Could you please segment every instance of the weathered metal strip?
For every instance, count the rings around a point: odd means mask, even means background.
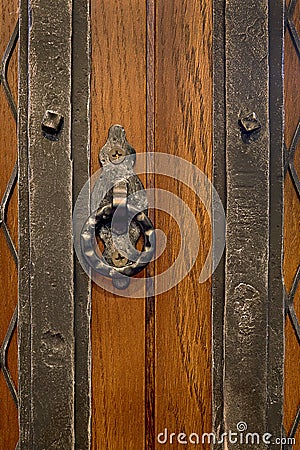
[[[284,40],[284,2],[279,0],[269,0],[269,119],[270,141],[270,243],[269,266],[269,287],[268,334],[268,356],[267,365],[268,369],[267,392],[267,431],[278,439],[282,437],[284,386],[284,344],[285,340],[284,331],[285,318],[284,313],[284,284],[282,271],[283,249],[283,190],[284,184],[283,161],[283,138],[284,134],[283,127],[284,104],[283,91],[283,62]],[[269,446],[277,450],[281,449],[281,444]]]
[[[269,170],[270,150],[269,127],[268,10],[268,0],[252,0],[242,4],[237,0],[227,0],[225,12],[226,84],[226,158],[227,180],[227,227],[226,240],[227,248],[225,272],[224,356],[224,427],[227,432],[231,431],[237,432],[238,423],[243,422],[248,431],[262,435],[267,432],[266,410],[267,406],[267,357],[268,335],[267,329],[268,307],[269,217],[270,212],[269,197]],[[228,449],[240,449],[243,445],[228,442]],[[260,443],[252,446],[253,450],[267,448],[266,444]],[[255,116],[259,122],[261,128],[251,130],[251,121],[255,126]]]
[[[214,0],[213,13],[213,113],[213,180],[214,186],[219,195],[225,209],[226,206],[226,178],[225,143],[226,137],[225,133],[226,127],[225,94],[225,31],[224,0]],[[216,436],[221,436],[224,430],[223,415],[224,410],[223,399],[223,332],[224,310],[225,284],[225,257],[224,254],[212,278],[212,322],[213,344],[212,370],[213,384],[213,431]],[[213,201],[213,228],[219,227],[218,217],[215,211],[214,198]],[[215,443],[214,450],[221,450],[224,445]]]
[[[19,95],[18,134],[18,158],[19,170],[18,187],[19,203],[18,210],[19,232],[19,268],[18,305],[18,342],[19,380],[18,384],[19,402],[19,450],[33,448],[32,441],[31,404],[31,317],[30,291],[29,287],[30,273],[29,222],[29,188],[28,165],[28,137],[27,133],[28,127],[28,52],[28,0],[22,0],[20,3],[20,19],[19,23],[20,27],[19,38],[19,86],[18,91]]]
[[[71,118],[71,61],[72,1],[59,0],[54,3],[47,0],[30,0],[28,6],[28,87],[22,80],[24,91],[20,96],[22,121],[20,133],[28,135],[28,160],[26,154],[20,162],[24,186],[20,189],[22,205],[23,197],[27,206],[29,193],[29,211],[21,206],[21,214],[26,220],[24,225],[20,220],[21,237],[20,248],[24,270],[20,272],[21,304],[19,310],[22,330],[21,341],[31,338],[27,350],[31,350],[31,359],[20,358],[20,380],[23,385],[23,395],[30,396],[24,404],[24,412],[19,412],[24,426],[25,415],[30,420],[29,436],[21,430],[20,448],[61,448],[70,449],[74,447],[74,310],[73,287],[72,206]],[[23,15],[22,36],[25,36],[25,1],[22,7]],[[21,363],[30,368],[28,377],[23,377],[24,368]],[[25,389],[30,380],[30,389],[25,394]],[[28,100],[27,108],[25,103],[26,95]],[[24,262],[27,255],[31,258]],[[21,78],[26,76],[23,71]],[[30,405],[30,418],[28,409]]]
[[[89,0],[73,0],[73,27],[72,50],[72,138],[73,180],[73,203],[75,203],[80,191],[89,178],[90,174],[90,19]],[[74,276],[75,331],[75,449],[88,450],[91,444],[91,354],[90,329],[90,311],[91,307],[90,298],[91,283],[89,278],[75,257]],[[81,212],[87,217],[91,214],[87,203],[86,210]]]
[[[254,442],[251,448],[263,449],[269,446],[261,440],[264,433],[270,433],[275,437],[281,437],[282,413],[283,353],[283,299],[281,274],[282,240],[282,10],[282,2],[252,1],[243,4],[237,0],[214,0],[214,181],[219,194],[227,199],[227,224],[225,269],[221,263],[213,278],[213,330],[214,344],[213,367],[214,389],[213,412],[214,431],[221,437],[222,432],[237,433],[238,442],[234,442],[235,434],[230,441],[228,436],[213,447],[220,448],[234,449],[244,448],[240,441],[243,427],[248,427],[246,433],[258,433],[261,442]],[[224,131],[224,117],[226,117],[226,135]]]

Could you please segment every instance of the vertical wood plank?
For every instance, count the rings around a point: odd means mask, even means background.
[[[92,299],[92,449],[125,449],[140,450],[144,447],[145,351],[145,311],[143,299],[124,298],[111,294],[94,285]],[[98,152],[106,141],[109,127],[114,124],[121,124],[126,130],[128,142],[136,149],[137,153],[144,151],[146,144],[146,3],[135,0],[123,2],[116,0],[92,0],[92,104],[92,174],[99,168]]]
[[[2,228],[0,234],[0,292],[1,302],[0,325],[0,346],[1,346],[17,303],[17,282],[18,276],[16,264],[7,245]],[[0,197],[2,198],[17,159],[17,141],[16,124],[4,94],[3,88],[0,84],[0,108],[1,120],[0,139],[1,143],[0,152]],[[18,411],[4,378],[2,370],[0,368],[0,448],[14,450],[18,440]],[[18,2],[14,0],[10,2],[3,0],[0,3],[0,53],[1,59],[18,20]],[[10,200],[7,218],[8,226],[14,242],[17,247],[18,224],[17,203],[17,188],[15,187],[13,195]],[[8,366],[16,386],[18,377],[17,364],[17,333],[15,332],[8,351]],[[13,93],[14,99],[17,99],[18,69],[17,55],[18,51],[16,48],[9,66],[8,75],[9,83]]]
[[[291,290],[293,283],[300,261],[300,236],[299,232],[300,214],[300,203],[293,182],[289,173],[287,173],[285,181],[284,200],[284,257],[283,272],[286,289],[289,294]],[[300,359],[300,347],[299,342],[296,337],[294,329],[289,318],[287,316],[285,331],[285,371],[284,386],[285,390],[284,405],[284,426],[287,433],[290,432],[298,408],[300,403],[300,373],[299,369]],[[285,142],[288,148],[290,145],[298,124],[300,116],[300,93],[299,89],[300,75],[300,61],[295,49],[288,30],[285,35],[285,60],[284,69],[285,91]],[[299,284],[295,294],[294,303],[295,310],[299,322],[300,314],[300,287]],[[294,19],[297,31],[300,33],[300,2],[298,1],[295,8]],[[300,169],[300,143],[299,141],[295,154],[295,167],[299,177]],[[296,449],[300,441],[300,426],[296,434]]]
[[[188,205],[197,220],[200,237],[200,247],[199,256],[194,267],[186,277],[177,287],[156,297],[156,435],[167,429],[170,443],[170,433],[202,433],[211,431],[211,283],[198,284],[198,278],[210,245],[211,231],[210,222],[204,208],[194,193],[177,181],[172,179],[156,177],[156,186],[175,193]],[[212,2],[198,1],[177,1],[171,2],[159,1],[157,5],[157,66],[155,150],[182,157],[195,165],[210,177],[212,166],[212,51],[211,47],[212,23]],[[168,235],[167,249],[157,262],[157,273],[162,272],[174,262],[180,245],[180,234],[175,222],[162,212],[156,212],[156,227],[161,229]],[[189,249],[186,249],[188,259]],[[173,436],[174,447],[176,441]]]

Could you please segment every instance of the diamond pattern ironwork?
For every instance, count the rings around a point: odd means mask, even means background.
[[[285,163],[284,172],[286,177],[289,172],[296,193],[299,201],[300,199],[300,184],[298,175],[295,166],[295,156],[300,137],[300,117],[299,119],[289,147],[285,146]],[[294,306],[294,299],[299,284],[300,276],[300,262],[298,268],[294,277],[292,287],[288,293],[285,287],[285,295],[286,315],[289,319],[293,327],[293,329],[299,345],[300,347],[300,327],[298,318]],[[300,62],[300,40],[293,17],[299,0],[291,0],[285,9],[285,31],[289,33],[294,48]],[[299,406],[289,431],[286,435],[286,437],[291,439],[295,438],[296,433],[298,429],[300,421],[300,404]],[[285,450],[289,450],[294,447],[290,444],[286,444],[284,447]]]
[[[19,31],[19,23],[17,22],[6,49],[1,62],[0,83],[2,86],[8,105],[10,108],[15,121],[17,122],[17,107],[13,97],[11,88],[8,81],[8,67],[18,41]],[[18,256],[7,222],[7,212],[10,200],[17,182],[18,170],[18,166],[16,162],[6,188],[0,204],[0,228],[3,232],[9,249],[17,267],[18,264]],[[7,362],[7,355],[11,340],[16,329],[17,323],[17,306],[16,306],[5,336],[0,348],[0,370],[2,370],[6,383],[16,405],[18,407],[18,397],[16,387],[13,381]]]

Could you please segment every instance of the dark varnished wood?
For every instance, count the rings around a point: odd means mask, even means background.
[[[201,433],[211,431],[211,285],[210,280],[203,284],[198,283],[199,274],[210,246],[211,230],[208,215],[194,193],[180,183],[169,178],[157,177],[156,182],[157,187],[173,192],[181,198],[191,210],[197,220],[200,236],[200,251],[195,265],[186,278],[173,289],[157,297],[156,306],[156,434],[167,428],[169,432]],[[212,29],[212,2],[198,1],[159,1],[157,5],[157,19],[156,138],[155,147],[156,151],[164,152],[181,157],[194,164],[210,178],[212,167],[212,59],[211,35]],[[157,273],[165,270],[175,261],[180,243],[180,233],[174,221],[170,221],[166,214],[156,212],[156,227],[161,228],[168,236],[167,250],[157,262]]]
[[[149,294],[149,289],[147,289],[145,301],[145,449],[154,448],[156,440],[155,431],[155,425],[156,421],[155,414],[155,367],[156,345],[155,333],[156,331],[156,316],[155,312],[156,305],[155,296]],[[146,39],[147,43],[146,50],[146,125],[147,152],[155,152],[155,147],[156,85],[156,0],[147,0],[146,23],[146,28],[147,32]],[[148,163],[147,169],[146,184],[147,188],[155,188],[155,183],[154,164],[152,158]],[[155,276],[155,269],[156,263],[154,260],[146,269],[146,275],[148,278]],[[155,214],[153,210],[149,212],[151,220],[155,223]]]
[[[14,261],[8,248],[2,230],[0,230],[0,295],[1,301],[0,324],[0,343],[2,343],[8,327],[12,315],[17,303],[17,270]],[[7,104],[1,84],[0,87],[0,113],[1,119],[0,140],[1,144],[0,157],[0,196],[2,197],[14,166],[17,156],[17,146],[16,125],[12,114]],[[18,439],[18,420],[17,409],[14,403],[11,395],[6,385],[2,371],[0,371],[0,448],[7,450],[14,450]],[[2,56],[18,19],[18,1],[13,1],[9,2],[1,1],[0,6],[0,55]],[[15,190],[9,205],[7,220],[14,242],[17,243],[17,190]],[[8,351],[8,365],[15,384],[17,383],[17,333],[15,332]],[[8,76],[9,81],[15,100],[17,97],[17,49],[14,54],[9,67]]]
[[[300,214],[300,203],[291,178],[288,173],[285,182],[285,189],[284,194],[285,198],[284,215],[284,279],[287,291],[290,291],[300,260],[300,236],[299,232]],[[287,318],[285,332],[286,332],[285,353],[285,386],[284,424],[288,433],[290,430],[298,408],[300,403],[300,373],[299,369],[300,359],[300,348],[299,343],[296,338],[294,330],[289,319]],[[289,147],[297,125],[300,115],[300,94],[299,90],[300,70],[300,62],[287,30],[285,38],[285,143]],[[295,310],[299,321],[300,313],[300,290],[298,285],[294,301]],[[300,3],[298,2],[294,16],[298,32],[300,31]],[[299,175],[300,161],[299,142],[295,155],[295,165]],[[295,449],[299,448],[300,436],[300,428],[296,435],[296,444]]]
[[[122,298],[111,294],[94,285],[92,299],[92,449],[142,449],[144,440],[145,340],[145,311],[143,299]],[[146,150],[146,4],[137,0],[122,1],[92,0],[92,173],[99,168],[98,155],[99,150],[106,141],[108,130],[111,125],[119,123],[125,128],[128,140],[139,153]]]
[[[156,298],[146,298],[146,302],[116,298],[95,287],[93,297],[93,436],[94,448],[143,448],[144,444],[142,418],[146,418],[145,448],[155,448],[156,435],[166,427],[172,432],[186,431],[199,433],[210,430],[211,413],[210,350],[210,282],[198,285],[198,277],[210,245],[210,226],[208,217],[194,195],[177,182],[148,175],[147,186],[154,186],[174,192],[187,203],[201,224],[201,254],[193,271],[178,287]],[[118,2],[95,2],[92,8],[93,51],[92,106],[92,172],[98,167],[97,153],[104,140],[107,129],[113,123],[121,123],[127,131],[128,137],[137,150],[160,151],[180,156],[194,163],[209,176],[211,175],[211,121],[212,103],[211,80],[211,5],[204,2],[147,2],[148,16],[138,11],[137,2],[126,2],[126,13]],[[162,212],[155,214],[156,223],[168,236],[168,249],[155,265],[157,273],[163,272],[175,261],[180,242],[180,236],[175,222]],[[132,389],[132,378],[138,387],[139,398]],[[148,267],[148,274],[153,274],[154,265]],[[146,36],[148,40],[146,55],[144,45]],[[139,42],[132,42],[139,32]],[[135,85],[129,84],[135,74]],[[126,398],[126,410],[121,410]],[[140,76],[146,84],[139,84]],[[122,366],[122,378],[118,375]],[[126,357],[132,360],[129,366]],[[143,140],[138,141],[140,132]],[[156,26],[153,20],[156,13]]]

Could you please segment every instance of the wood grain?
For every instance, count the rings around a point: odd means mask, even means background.
[[[172,192],[181,197],[194,213],[200,229],[201,241],[200,255],[192,271],[177,287],[153,299],[144,300],[116,297],[95,286],[93,290],[92,324],[93,382],[92,449],[154,449],[157,434],[167,428],[169,432],[203,433],[211,431],[211,317],[211,282],[199,286],[198,276],[210,244],[210,225],[208,217],[194,193],[180,183],[167,178],[148,176],[147,183]],[[106,140],[109,126],[119,122],[126,128],[128,140],[139,152],[153,149],[182,157],[195,164],[210,177],[212,148],[212,102],[211,33],[212,2],[199,1],[125,0],[92,0],[92,172],[98,169],[98,151]],[[289,290],[300,259],[299,221],[300,206],[289,175],[285,187],[285,248],[284,273],[286,285]],[[290,428],[300,399],[299,348],[291,325],[287,321],[286,332],[285,395],[285,427]],[[300,65],[287,34],[285,57],[285,74],[286,140],[289,145],[300,115],[300,100],[299,93]],[[0,254],[1,258],[0,287],[2,303],[0,318],[0,343],[2,341],[17,300],[17,272],[1,231],[0,236]],[[3,194],[17,154],[16,131],[14,122],[0,86],[1,138],[0,167],[0,195]],[[0,449],[14,450],[18,437],[17,411],[0,372]],[[180,233],[175,222],[162,212],[155,212],[156,226],[166,232],[168,239],[167,249],[154,266],[149,267],[148,273],[162,273],[176,259],[180,244]],[[17,18],[17,1],[0,1],[0,51],[2,55]],[[17,197],[13,195],[7,218],[15,240],[17,236]],[[9,353],[9,363],[15,382],[17,379],[17,350],[15,333]],[[9,75],[16,96],[17,62],[14,57]],[[151,42],[152,60],[147,59],[147,22],[149,39],[156,38]],[[146,4],[156,16],[156,25],[146,17]],[[299,318],[300,312],[299,288],[294,304]],[[298,171],[300,166],[300,152],[295,155]],[[171,448],[180,448],[175,443]]]
[[[211,431],[211,282],[199,284],[198,280],[201,268],[209,250],[211,235],[211,229],[208,215],[195,193],[177,181],[166,177],[156,177],[156,187],[176,193],[191,210],[197,221],[200,237],[200,251],[195,266],[179,285],[167,292],[158,296],[156,300],[156,435],[168,428],[168,433],[202,433]],[[210,178],[212,167],[212,59],[211,35],[212,31],[212,1],[166,1],[157,3],[157,57],[155,150],[184,158],[195,165]],[[164,213],[156,212],[156,227],[161,229],[168,235],[167,249],[157,262],[157,272],[161,273],[175,261],[180,245],[180,232],[189,234],[189,223],[186,230],[179,230],[175,223]],[[186,258],[189,258],[190,249],[186,249]],[[192,246],[194,236],[188,235]],[[172,447],[179,448],[175,441]]]
[[[155,315],[156,301],[155,296],[149,293],[149,286],[147,284],[145,304],[145,449],[155,448],[156,437],[155,432],[155,367],[156,341],[155,337],[156,325]],[[146,39],[146,106],[146,126],[147,152],[155,152],[155,137],[156,85],[156,0],[147,0],[146,23],[147,34]],[[147,163],[146,187],[151,189],[155,189],[155,168],[152,157]],[[147,267],[145,272],[148,279],[155,276],[156,261],[152,261]],[[153,210],[149,210],[149,215],[154,224],[155,222],[155,214]]]
[[[146,414],[145,448],[155,448],[155,437],[162,427],[168,426],[173,431],[187,430],[200,432],[210,430],[210,296],[210,283],[200,286],[198,282],[199,271],[208,252],[210,240],[210,226],[208,217],[196,197],[176,181],[155,179],[148,175],[147,186],[157,185],[178,195],[189,205],[201,226],[201,254],[194,270],[179,287],[157,298],[155,309],[153,298],[146,299],[146,323],[142,322],[145,311],[142,301],[115,298],[95,286],[93,297],[93,448],[144,448],[142,417]],[[210,176],[211,172],[211,118],[212,106],[211,77],[211,6],[196,2],[147,2],[149,16],[136,12],[137,2],[127,2],[124,11],[119,2],[94,2],[92,6],[93,59],[92,100],[92,171],[98,168],[97,153],[105,141],[107,129],[113,123],[121,123],[128,132],[135,131],[127,138],[138,149],[156,150],[178,155],[194,163]],[[170,266],[176,257],[181,242],[175,222],[162,213],[156,213],[156,225],[171,237],[167,250],[157,263],[157,272],[162,272]],[[141,410],[132,409],[132,378],[127,366],[126,357],[135,362],[134,379],[140,397],[135,396],[135,407]],[[141,25],[147,25],[147,55],[144,54],[145,30]],[[144,372],[146,377],[146,412],[143,407],[144,395]],[[145,93],[143,83],[139,85],[139,76],[148,83]],[[147,120],[145,124],[146,92],[147,96]],[[133,322],[146,327],[132,328]],[[126,390],[131,398],[119,395]],[[153,30],[155,14],[158,21]],[[138,42],[131,41],[139,34]],[[142,348],[143,338],[147,355]],[[153,266],[148,269],[148,274],[153,272]],[[144,136],[147,128],[147,143]],[[147,61],[147,74],[144,65]],[[125,59],[125,65],[119,62]]]
[[[92,299],[92,392],[93,396],[92,435],[92,449],[142,449],[144,440],[144,430],[145,348],[145,312],[143,299],[124,298],[112,295],[94,285]],[[117,123],[123,125],[127,133],[127,139],[139,153],[146,149],[146,4],[137,0],[130,0],[123,2],[116,0],[92,0],[92,173],[99,168],[98,153],[106,141],[109,127]]]
[[[0,325],[0,346],[2,343],[5,335],[12,315],[17,303],[17,270],[14,262],[5,240],[2,229],[0,231],[0,292],[1,302]],[[2,197],[17,157],[17,146],[16,125],[13,117],[5,98],[2,86],[0,84],[0,111],[1,121],[0,140],[1,144],[0,157],[0,196]],[[0,448],[7,450],[14,450],[18,439],[18,422],[17,409],[5,382],[2,371],[0,371]],[[18,2],[14,0],[10,2],[6,2],[3,0],[0,3],[0,51],[1,59],[17,21],[18,15]],[[7,222],[15,244],[17,241],[18,218],[17,211],[17,191],[16,188],[10,202],[7,217]],[[8,366],[11,372],[15,384],[17,384],[17,336],[15,332],[8,351]],[[9,67],[8,76],[9,81],[15,100],[17,97],[17,50],[12,59]]]
[[[299,231],[300,219],[300,202],[291,178],[287,173],[285,184],[284,225],[284,279],[287,291],[290,291],[296,272],[300,262],[300,235]],[[296,338],[294,330],[289,319],[287,319],[285,328],[286,336],[285,361],[285,386],[284,425],[288,433],[290,430],[298,408],[300,404],[300,345]],[[285,140],[287,147],[289,147],[300,117],[300,94],[299,90],[300,72],[300,62],[287,30],[285,40]],[[299,321],[300,315],[300,285],[298,287],[294,301],[296,313]],[[294,16],[298,32],[300,32],[300,2],[298,2]],[[300,169],[300,156],[299,141],[295,156],[295,165],[299,177]],[[300,429],[299,427],[296,436],[296,444],[295,449],[300,449]]]

